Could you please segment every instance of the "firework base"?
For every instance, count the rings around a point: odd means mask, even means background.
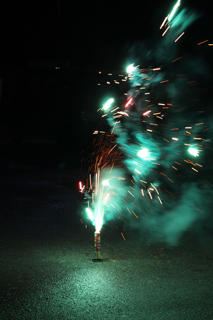
[[[93,262],[102,262],[104,260],[100,259],[92,259]]]

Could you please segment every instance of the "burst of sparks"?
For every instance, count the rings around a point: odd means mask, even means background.
[[[150,205],[157,203],[158,207],[163,204],[168,197],[178,198],[179,194],[172,193],[170,187],[161,187],[161,179],[154,178],[157,174],[170,184],[175,183],[175,176],[181,176],[181,171],[186,168],[191,174],[198,176],[203,166],[188,159],[181,159],[182,154],[186,157],[187,152],[195,157],[199,157],[199,152],[203,151],[201,146],[204,140],[200,134],[201,130],[197,133],[200,125],[204,133],[208,129],[202,121],[191,126],[192,122],[183,118],[183,128],[179,122],[169,121],[169,112],[181,112],[186,106],[180,107],[168,97],[161,95],[157,96],[152,90],[155,84],[159,83],[159,90],[167,92],[172,80],[164,71],[164,66],[153,68],[148,67],[141,69],[132,62],[127,69],[128,76],[119,75],[106,74],[111,77],[111,81],[103,82],[110,85],[121,84],[123,80],[131,83],[131,89],[124,93],[123,101],[119,107],[114,98],[110,98],[101,108],[105,113],[101,116],[106,118],[111,129],[107,131],[96,130],[93,132],[95,141],[93,146],[94,150],[91,157],[86,159],[89,164],[89,171],[94,173],[93,177],[89,173],[88,184],[79,182],[79,190],[87,195],[88,202],[87,215],[94,224],[96,231],[100,231],[104,222],[116,213],[120,221],[124,221],[124,212],[122,202],[125,206],[125,212],[139,220],[141,218],[145,220],[148,210],[145,208],[141,216],[138,202],[138,198]],[[168,34],[162,41],[166,41],[172,38],[171,43],[175,47],[180,44],[175,44],[185,33],[175,29],[181,23],[180,16],[174,17],[182,1],[178,0],[170,13],[162,22],[160,29],[165,29],[162,34],[163,37]],[[199,85],[198,79],[188,77],[183,71],[178,71],[176,76],[189,87]],[[165,156],[163,148],[164,144],[166,151],[171,149],[175,156],[169,164],[169,157]],[[171,56],[169,63],[176,67],[179,63],[173,63],[185,57]],[[120,176],[112,176],[117,169],[121,171]],[[194,45],[201,45],[209,41],[205,40]],[[124,79],[115,80],[118,76]],[[125,171],[128,175],[123,177]],[[140,117],[136,117],[137,111]],[[160,143],[154,141],[160,139]],[[173,33],[173,37],[168,36]],[[122,232],[121,236],[125,239]],[[171,148],[180,148],[175,150]],[[179,94],[178,90],[175,94]]]

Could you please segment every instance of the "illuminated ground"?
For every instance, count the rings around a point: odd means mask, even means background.
[[[43,319],[86,319],[141,319],[149,320],[213,319],[213,264],[212,247],[207,235],[203,245],[198,245],[194,239],[186,236],[179,247],[171,248],[160,245],[149,245],[145,242],[140,243],[134,235],[129,233],[125,242],[114,226],[104,229],[102,233],[102,263],[93,263],[93,229],[90,225],[86,230],[80,219],[80,199],[76,187],[79,176],[78,172],[68,171],[61,172],[43,167],[11,163],[7,166],[4,158],[3,167],[0,172],[0,184],[1,194],[0,210],[1,214],[0,241],[1,258],[0,263],[0,319],[5,320],[22,319],[26,320]]]

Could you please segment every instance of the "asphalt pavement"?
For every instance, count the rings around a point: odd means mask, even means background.
[[[190,235],[185,235],[179,246],[170,247],[160,243],[151,244],[138,238],[134,230],[125,233],[125,241],[113,222],[104,226],[101,235],[101,253],[103,261],[99,263],[93,263],[93,226],[83,216],[83,205],[82,198],[78,191],[78,181],[84,177],[84,173],[71,166],[63,169],[52,160],[55,153],[54,146],[33,145],[27,144],[22,147],[22,156],[15,157],[9,146],[1,146],[1,151],[5,153],[1,158],[0,181],[0,304],[0,320],[66,319],[75,320],[103,319],[178,320],[204,319],[209,320],[213,319],[213,271],[212,238],[210,234],[202,243]]]

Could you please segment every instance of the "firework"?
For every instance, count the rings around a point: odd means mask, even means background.
[[[94,257],[93,262],[100,262],[102,261],[100,253],[100,238],[101,240],[100,232],[94,232],[94,249],[95,259]]]
[[[181,235],[193,222],[194,216],[183,217],[182,213],[191,210],[178,210],[181,206],[190,203],[200,187],[188,184],[192,179],[196,184],[202,176],[203,164],[194,163],[191,159],[198,156],[201,151],[208,147],[208,129],[203,120],[199,121],[198,117],[202,112],[193,91],[192,86],[200,85],[198,79],[194,78],[193,68],[190,69],[189,75],[185,75],[185,64],[192,64],[192,61],[184,62],[184,55],[180,54],[177,47],[185,37],[185,28],[196,19],[196,15],[190,14],[185,10],[178,12],[182,2],[178,0],[169,15],[165,18],[160,27],[162,36],[157,45],[153,43],[153,49],[149,51],[144,48],[135,48],[143,53],[143,63],[147,64],[143,68],[133,63],[126,69],[127,75],[121,80],[128,81],[129,91],[124,93],[125,98],[122,103],[111,97],[100,110],[110,129],[104,131],[94,130],[95,137],[90,156],[85,159],[89,166],[88,188],[79,185],[79,189],[83,191],[87,202],[87,216],[95,227],[94,239],[95,249],[95,260],[100,260],[100,234],[103,224],[112,219],[121,222],[124,230],[124,223],[128,223],[132,227],[140,228],[148,232],[152,232],[173,245]],[[208,40],[201,42],[196,42],[196,46],[206,42]],[[151,62],[155,60],[159,62],[155,65]],[[123,230],[120,234],[124,237]],[[177,214],[181,214],[182,220]],[[180,226],[180,220],[184,222]],[[171,212],[170,217],[167,212]],[[188,191],[183,192],[184,188]]]

